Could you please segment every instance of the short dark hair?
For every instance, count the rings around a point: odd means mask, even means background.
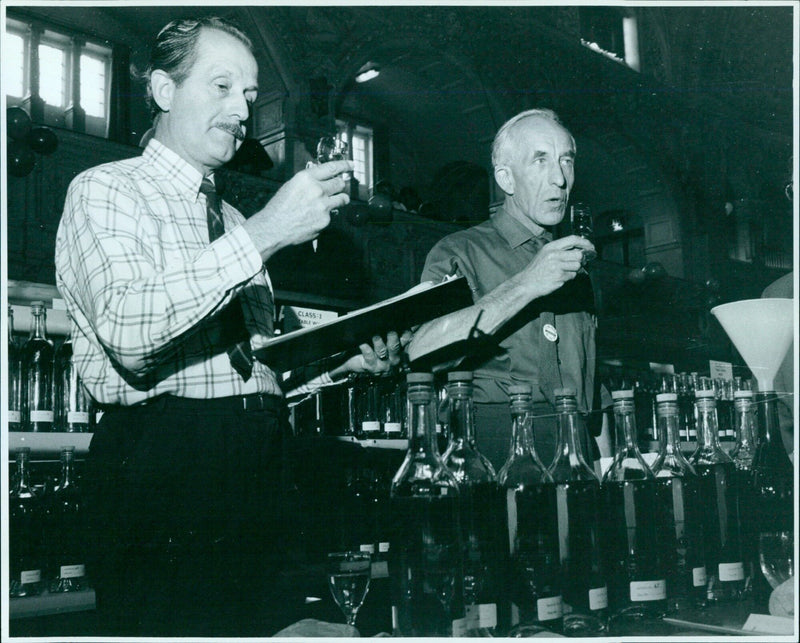
[[[153,119],[162,111],[153,98],[150,81],[153,70],[161,70],[167,73],[177,85],[182,84],[189,74],[196,59],[196,47],[202,29],[215,29],[231,35],[239,40],[252,52],[253,48],[252,42],[247,35],[231,22],[223,18],[215,16],[206,16],[194,19],[184,19],[172,21],[162,28],[152,46],[148,66],[140,77],[145,81],[147,93],[146,98]]]

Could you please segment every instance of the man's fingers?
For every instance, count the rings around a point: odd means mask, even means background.
[[[315,164],[305,170],[313,178],[320,181],[325,181],[346,172],[352,172],[354,168],[353,162],[348,160],[342,160],[338,161],[332,161],[320,164]]]
[[[575,235],[569,235],[548,243],[547,247],[558,250],[564,250],[576,248],[589,250],[594,249],[593,244],[588,240],[582,237]]]

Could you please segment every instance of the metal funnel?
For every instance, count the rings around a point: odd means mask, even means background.
[[[794,336],[793,314],[794,310],[794,300],[786,298],[763,298],[738,301],[720,305],[711,309],[711,313],[716,317],[756,378],[759,391],[774,391],[774,377],[786,354]]]

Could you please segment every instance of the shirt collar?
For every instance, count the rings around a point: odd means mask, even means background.
[[[144,159],[151,163],[158,173],[167,178],[176,189],[190,199],[197,200],[201,183],[204,176],[170,148],[153,138],[148,143],[142,155]]]
[[[532,240],[536,240],[541,246],[552,240],[552,233],[546,230],[537,235],[509,214],[502,205],[501,205],[492,217],[492,223],[502,238],[513,248],[520,246],[526,242]]]

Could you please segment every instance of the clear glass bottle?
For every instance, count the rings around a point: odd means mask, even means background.
[[[14,321],[13,308],[9,304],[8,309],[8,407],[7,414],[9,431],[21,431],[23,427],[22,416],[23,407],[22,384],[22,367],[21,360],[22,352],[14,334]]]
[[[52,378],[54,350],[52,342],[47,338],[45,304],[41,301],[35,301],[30,304],[32,316],[30,334],[22,349],[23,425],[25,430],[36,432],[49,432],[53,430],[54,415],[53,410]]]
[[[10,597],[20,597],[38,595],[42,592],[44,575],[43,524],[44,511],[41,499],[34,490],[30,480],[30,447],[21,447],[15,451],[16,473],[10,486],[9,507],[9,527],[8,531],[9,547]]]
[[[671,393],[661,393],[656,396],[658,426],[660,438],[659,454],[651,467],[656,478],[658,515],[663,521],[659,531],[662,537],[663,564],[667,580],[668,611],[673,612],[705,605],[705,598],[707,578],[703,548],[702,517],[700,513],[699,479],[693,467],[684,457],[680,447],[678,395]]]
[[[677,377],[677,388],[679,415],[680,427],[679,425],[680,438],[682,442],[689,442],[690,426],[694,426],[694,394],[691,388],[691,381],[688,373],[680,373]]]
[[[639,451],[636,441],[636,426],[633,390],[613,391],[616,438],[616,450],[613,459],[602,480],[604,523],[604,543],[609,589],[609,601],[614,617],[639,618],[658,618],[666,611],[666,581],[659,549],[655,477]]]
[[[48,520],[46,538],[50,561],[49,565],[51,578],[49,589],[51,593],[61,592],[80,591],[86,587],[85,555],[86,525],[83,502],[74,467],[75,463],[73,446],[61,447],[60,455],[61,471],[59,482],[54,489],[47,504]]]
[[[381,435],[381,424],[379,416],[380,397],[377,379],[372,376],[364,376],[362,380],[362,400],[360,422],[360,439],[378,439]]]
[[[598,636],[607,630],[608,599],[600,539],[599,509],[601,496],[600,480],[585,460],[582,450],[581,434],[585,431],[577,406],[575,390],[563,388],[554,390],[556,411],[558,418],[558,435],[554,461],[548,469],[556,487],[559,558],[562,572],[564,611],[563,632],[570,636]]]
[[[532,390],[529,385],[511,385],[509,389],[512,432],[509,456],[498,475],[498,483],[504,494],[509,547],[508,580],[511,605],[511,623],[516,626],[508,633],[512,637],[528,637],[540,632],[560,632],[562,628],[563,608],[559,559],[555,486],[552,477],[537,455],[533,439]]]
[[[758,540],[759,570],[770,586],[760,585],[764,590],[755,592],[759,599],[763,599],[763,593],[769,596],[768,589],[773,589],[793,575],[794,527],[794,506],[793,466],[783,445],[778,416],[778,397],[775,391],[760,391],[755,394],[758,434],[758,444],[753,462],[753,489]],[[755,585],[754,590],[760,589]]]
[[[92,411],[92,402],[73,363],[73,346],[71,336],[68,336],[55,351],[53,373],[54,405],[54,430],[60,432],[88,432],[90,428],[90,418]]]
[[[403,415],[405,398],[404,393],[404,388],[400,385],[403,378],[403,373],[387,376],[381,379],[381,419],[383,426],[384,437],[388,439],[401,439],[403,435]]]
[[[507,630],[508,622],[501,618],[505,613],[502,592],[504,585],[505,538],[503,501],[492,465],[475,446],[475,430],[472,391],[472,373],[465,371],[448,372],[448,383],[450,443],[442,459],[459,484],[464,568],[464,598],[467,621],[467,636],[493,635]]]
[[[393,623],[394,635],[406,637],[433,636],[463,636],[466,623],[463,601],[463,574],[458,483],[442,461],[437,449],[435,432],[433,375],[426,373],[408,373],[407,386],[409,426],[409,446],[404,460],[393,479],[390,494],[392,513],[396,528],[390,542],[389,563],[392,586]]]
[[[689,459],[700,479],[700,497],[703,519],[704,543],[707,577],[707,600],[712,603],[735,601],[740,599],[745,586],[740,510],[741,497],[738,479],[733,461],[720,447],[715,394],[713,383],[708,377],[700,377],[695,390],[697,417],[698,447]]]
[[[734,393],[734,425],[736,433],[736,444],[729,454],[734,463],[740,491],[740,512],[743,543],[743,551],[745,571],[745,584],[743,592],[747,597],[752,593],[754,576],[758,565],[758,535],[756,521],[757,508],[753,485],[753,463],[756,451],[757,433],[752,390],[739,388]]]

